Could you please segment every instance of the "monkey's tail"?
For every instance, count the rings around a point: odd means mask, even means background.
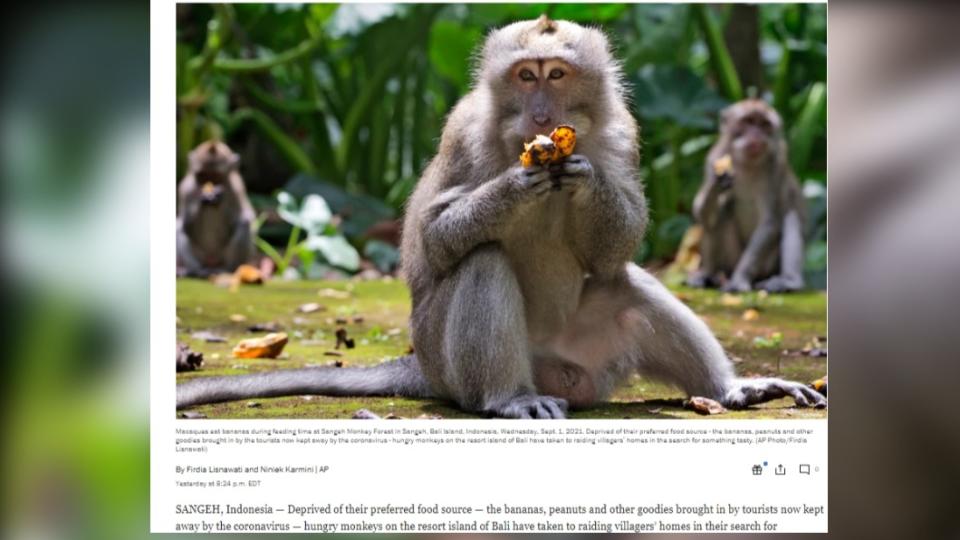
[[[323,367],[273,371],[248,375],[216,377],[200,377],[177,385],[177,410],[197,405],[255,398],[301,395],[356,396],[374,396],[397,395],[408,397],[434,397],[429,385],[414,355],[408,355],[370,367],[345,368]]]

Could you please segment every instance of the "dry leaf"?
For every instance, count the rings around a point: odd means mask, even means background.
[[[727,307],[733,307],[742,305],[743,301],[742,297],[732,294],[728,293],[724,293],[720,299],[720,305]]]
[[[288,343],[288,338],[286,333],[281,332],[268,334],[261,338],[254,338],[243,340],[233,349],[233,356],[239,358],[275,358],[280,355],[284,347]]]
[[[748,322],[756,320],[759,318],[759,311],[755,309],[751,308],[744,311],[742,315],[742,319]]]
[[[318,291],[319,296],[324,298],[339,299],[349,299],[351,295],[349,292],[329,288],[325,288]]]
[[[718,402],[708,398],[698,396],[694,396],[685,401],[684,402],[684,408],[694,411],[702,415],[712,415],[724,413],[727,410]]]
[[[236,323],[240,323],[244,322],[248,319],[245,315],[241,314],[231,314],[229,317],[230,321]]]
[[[325,310],[326,309],[323,305],[316,303],[305,303],[298,307],[297,311],[304,313],[311,313]]]

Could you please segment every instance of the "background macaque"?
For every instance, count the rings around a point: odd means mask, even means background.
[[[178,187],[177,247],[178,271],[182,268],[187,275],[202,276],[217,272],[232,272],[238,266],[248,261],[254,252],[251,233],[251,225],[255,217],[254,211],[248,199],[242,178],[237,169],[239,158],[227,145],[218,141],[206,141],[189,154],[189,170]]]
[[[701,245],[701,267],[689,276],[687,284],[700,287],[720,284],[724,290],[734,292],[748,291],[755,287],[776,293],[803,288],[804,241],[803,236],[803,198],[796,178],[787,161],[787,145],[782,133],[782,122],[777,112],[760,99],[748,99],[729,106],[722,115],[719,139],[708,154],[704,182],[694,201],[694,216],[704,229]]]
[[[234,377],[197,378],[178,386],[178,408],[215,401],[294,394],[431,396],[450,399],[466,410],[513,418],[563,418],[568,406],[583,407],[606,399],[617,384],[634,372],[676,384],[688,394],[713,398],[734,409],[789,395],[801,406],[826,404],[824,398],[802,384],[775,379],[737,379],[724,351],[704,322],[658,281],[632,262],[648,219],[638,173],[638,128],[625,103],[620,70],[601,31],[545,18],[512,24],[489,34],[483,49],[475,86],[449,114],[436,157],[430,162],[407,206],[402,242],[402,266],[412,293],[412,332],[415,354],[365,369],[310,368]],[[524,142],[561,124],[572,125],[577,133],[576,153],[556,165],[523,167],[517,162]]]

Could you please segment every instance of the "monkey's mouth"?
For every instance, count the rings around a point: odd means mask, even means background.
[[[201,190],[201,203],[208,205],[215,205],[219,203],[223,192],[223,186],[221,185],[210,182],[203,183]]]

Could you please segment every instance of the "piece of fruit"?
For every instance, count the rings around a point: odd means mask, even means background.
[[[261,338],[253,338],[240,341],[233,350],[233,356],[237,358],[277,358],[289,340],[287,334],[283,332],[268,334]]]
[[[520,156],[521,166],[526,167],[555,163],[572,154],[576,143],[575,129],[567,125],[561,125],[554,129],[549,136],[543,135],[538,135],[531,141],[524,144],[524,151]]]
[[[557,159],[561,159],[572,154],[576,144],[576,133],[574,127],[567,125],[559,125],[549,136],[554,143],[560,155]]]
[[[733,170],[732,159],[729,154],[725,154],[713,162],[713,171],[717,179],[719,187],[722,189],[729,189],[733,182]]]

